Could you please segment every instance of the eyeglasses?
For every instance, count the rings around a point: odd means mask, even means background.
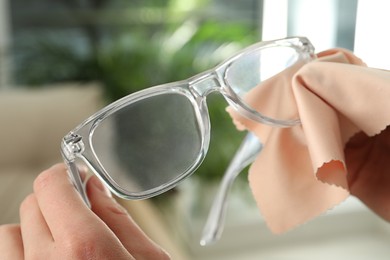
[[[162,193],[174,187],[181,181],[190,175],[199,167],[207,152],[210,138],[210,121],[206,101],[207,95],[213,92],[220,92],[231,107],[244,116],[257,122],[279,127],[290,127],[300,123],[299,118],[276,118],[256,110],[244,101],[246,96],[254,87],[261,87],[261,83],[297,63],[310,61],[314,56],[314,49],[309,40],[303,37],[294,37],[276,40],[260,42],[249,47],[212,69],[186,80],[151,87],[129,95],[110,104],[90,117],[64,137],[60,147],[63,157],[75,186],[88,205],[88,200],[75,161],[80,158],[117,196],[126,199],[146,199]]]

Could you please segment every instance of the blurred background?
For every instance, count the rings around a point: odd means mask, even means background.
[[[18,202],[28,190],[35,173],[58,159],[60,138],[87,116],[106,104],[140,89],[168,82],[185,79],[214,66],[242,48],[258,41],[298,35],[308,37],[319,51],[338,46],[352,50],[372,67],[390,69],[390,36],[386,30],[390,20],[387,14],[390,4],[380,0],[141,0],[123,0],[0,0],[0,129],[2,136],[0,143],[4,155],[0,155],[0,170],[3,186],[0,191],[2,199],[13,191],[15,200],[0,204],[11,210],[3,222],[15,220]],[[205,248],[198,246],[198,239],[217,186],[228,164],[244,135],[236,130],[225,110],[226,102],[218,95],[208,98],[212,128],[210,149],[206,159],[196,174],[173,191],[152,200],[145,214],[158,215],[161,226],[154,229],[166,234],[155,236],[177,253],[177,259],[260,259],[329,259],[343,259],[347,258],[362,259],[372,256],[376,259],[387,259],[390,254],[389,226],[368,211],[359,202],[352,199],[320,218],[283,236],[273,236],[266,228],[248,190],[245,171],[233,188],[224,237],[217,245]],[[135,203],[132,211],[141,211]]]

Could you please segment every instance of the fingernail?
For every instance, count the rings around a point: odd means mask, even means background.
[[[93,183],[92,184],[100,191],[103,192],[106,196],[111,197],[112,197],[112,195],[108,188],[95,176],[92,176],[89,181]]]

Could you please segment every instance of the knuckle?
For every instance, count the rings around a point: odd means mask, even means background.
[[[30,248],[26,249],[25,247],[24,251],[25,257],[24,259],[33,260],[38,260],[42,259],[42,257],[41,253],[37,250],[33,248]]]
[[[79,236],[79,237],[74,236],[64,241],[63,240],[62,247],[63,255],[68,257],[66,258],[70,259],[93,259],[97,258],[95,257],[99,249],[98,243],[97,243],[95,238],[89,235],[83,234],[83,236]]]
[[[20,210],[20,214],[24,214],[23,213],[28,211],[35,202],[36,204],[36,198],[34,194],[32,193],[31,193],[24,199],[20,205],[19,212]]]
[[[0,238],[6,237],[13,236],[20,233],[20,225],[16,224],[3,224],[5,225],[0,225]],[[1,240],[2,242],[2,239]]]
[[[34,190],[34,191],[38,191],[45,188],[46,187],[50,184],[55,176],[53,169],[54,168],[50,168],[50,169],[45,170],[38,175],[33,184]]]
[[[97,246],[94,242],[94,240],[88,239],[75,239],[73,240],[69,240],[63,244],[64,255],[68,256],[69,259],[92,259],[96,258],[94,256],[97,251]]]

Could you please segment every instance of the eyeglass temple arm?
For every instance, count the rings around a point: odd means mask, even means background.
[[[76,189],[88,207],[91,208],[91,206],[90,202],[86,193],[85,185],[82,180],[81,177],[80,173],[77,166],[75,162],[68,160],[63,154],[64,161],[66,165],[68,170],[68,174],[72,181]]]
[[[239,147],[225,172],[220,186],[209,213],[202,235],[200,243],[202,245],[208,245],[217,241],[221,236],[223,230],[227,206],[227,197],[233,183],[236,178],[241,171],[255,160],[262,148],[262,144],[256,136],[249,131],[248,133]]]

